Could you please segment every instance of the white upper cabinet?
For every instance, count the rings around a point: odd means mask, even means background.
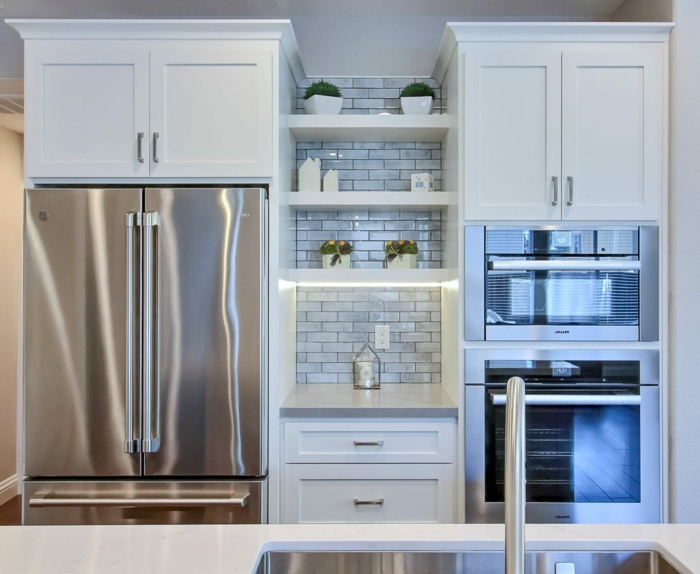
[[[25,85],[26,109],[25,135],[27,142],[26,170],[30,177],[127,177],[149,176],[148,161],[139,161],[138,151],[139,133],[142,134],[142,157],[147,154],[146,139],[149,129],[148,104],[148,52],[122,44],[94,41],[89,48],[67,44],[28,46],[27,59],[34,64],[28,65]]]
[[[265,177],[272,174],[272,55],[270,49],[192,48],[154,48],[151,52],[150,120],[152,146],[151,163],[151,175],[156,177]]]
[[[521,47],[476,46],[468,48],[465,59],[465,152],[466,219],[550,219],[560,217],[558,191],[561,166],[561,95],[561,53],[556,47]]]
[[[660,53],[654,51],[610,52],[581,52],[564,50],[562,64],[562,173],[566,182],[563,219],[656,219],[660,210],[660,198],[663,185],[662,86],[662,66]]]

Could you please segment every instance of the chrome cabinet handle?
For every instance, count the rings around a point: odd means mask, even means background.
[[[552,206],[557,206],[559,202],[559,198],[558,183],[559,179],[556,175],[552,177],[553,185],[553,197]]]
[[[144,339],[143,350],[143,374],[142,378],[144,387],[143,430],[145,437],[142,441],[142,452],[147,453],[153,453],[158,451],[160,443],[160,404],[158,356],[158,323],[159,319],[158,308],[159,259],[158,252],[158,241],[156,235],[156,229],[159,224],[159,214],[155,212],[149,212],[145,214],[143,223],[144,233],[143,247],[144,261],[143,335]],[[153,398],[154,386],[156,391],[156,406],[153,405]],[[155,425],[153,423],[155,413]],[[155,437],[153,432],[155,426]]]
[[[136,363],[136,343],[138,328],[138,320],[135,302],[138,295],[137,277],[136,234],[140,224],[140,213],[132,212],[126,214],[127,268],[126,273],[127,289],[126,362],[126,385],[125,432],[124,453],[131,453],[139,452],[139,440],[134,438],[134,398],[138,393],[135,388],[138,379],[135,375],[134,370]]]
[[[384,498],[382,498],[374,500],[361,500],[356,498],[355,500],[354,498],[354,505],[357,506],[382,506],[384,503]]]
[[[364,447],[373,446],[382,446],[383,444],[383,440],[373,441],[359,441],[355,440],[353,442],[355,446],[360,446]]]
[[[157,145],[159,137],[159,133],[154,131],[153,136],[153,160],[155,163],[159,163],[159,161],[157,149]]]
[[[567,206],[572,206],[574,202],[574,179],[572,176],[568,176],[570,177],[567,177],[569,192],[569,198],[567,202]]]
[[[229,506],[244,507],[248,505],[249,493],[239,496],[235,495],[229,498],[132,498],[54,498],[51,492],[46,493],[37,493],[36,497],[30,498],[28,507],[37,508],[66,507],[114,507],[127,508],[148,506],[149,507],[172,507],[179,506],[196,507]]]
[[[144,132],[139,132],[137,138],[137,158],[140,163],[144,163],[144,160],[142,150],[142,145],[144,136]]]

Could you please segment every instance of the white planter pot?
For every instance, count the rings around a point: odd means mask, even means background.
[[[427,115],[432,114],[433,108],[433,98],[430,96],[424,96],[420,97],[400,97],[402,110],[405,115]]]
[[[333,254],[322,254],[323,269],[349,269],[350,267],[351,255],[341,255],[340,260],[336,261],[336,265],[331,265],[331,261],[334,256]]]
[[[387,269],[416,269],[416,255],[412,254],[407,254],[405,255],[400,255],[396,257],[392,260],[387,262]]]
[[[342,107],[343,99],[342,97],[335,97],[319,95],[315,95],[304,101],[306,113],[312,115],[335,115],[339,114]]]

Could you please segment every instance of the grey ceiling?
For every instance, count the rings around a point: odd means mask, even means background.
[[[83,18],[182,18],[201,17],[224,18],[291,18],[297,37],[306,71],[311,76],[335,75],[368,76],[400,75],[417,76],[430,74],[446,21],[483,20],[608,20],[623,0],[294,0],[0,0],[0,17]],[[22,77],[21,43],[18,34],[3,24],[0,28],[0,77]]]

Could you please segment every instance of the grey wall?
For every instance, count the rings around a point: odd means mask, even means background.
[[[671,36],[671,87],[669,230],[670,265],[669,276],[669,327],[670,515],[671,522],[700,522],[700,423],[698,408],[700,404],[699,357],[700,339],[700,271],[698,248],[700,244],[700,160],[700,66],[697,61],[700,50],[700,1],[690,0],[626,0],[613,18],[645,21],[672,20],[677,24]]]
[[[441,383],[441,287],[297,287],[297,383],[352,383],[352,362],[354,355],[366,343],[373,345],[375,324],[386,324],[390,326],[390,349],[386,351],[376,350],[382,362],[381,383]]]

